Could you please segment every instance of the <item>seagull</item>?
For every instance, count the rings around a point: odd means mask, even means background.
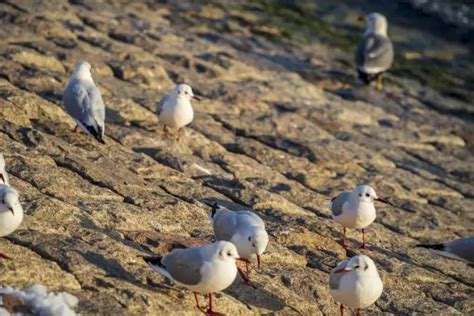
[[[364,255],[358,255],[339,263],[331,272],[329,282],[331,296],[337,301],[341,303],[340,308],[340,315],[342,316],[344,311],[344,305],[357,309],[357,315],[360,315],[360,309],[365,308],[372,304],[381,296],[383,289],[383,284],[373,260]]]
[[[6,171],[5,166],[6,164],[4,159],[3,154],[0,153],[0,184],[9,185],[9,180],[8,175]]]
[[[105,128],[105,108],[101,94],[94,82],[91,73],[91,65],[84,61],[77,64],[66,86],[63,96],[63,102],[67,113],[75,120],[76,124],[74,131],[77,132],[79,127],[85,132],[93,137],[101,143],[105,143],[103,139]]]
[[[232,284],[237,274],[236,260],[238,260],[239,256],[236,248],[232,243],[224,241],[217,241],[212,244],[200,247],[184,249],[174,249],[167,255],[163,257],[145,257],[144,260],[150,267],[163,276],[192,291],[196,302],[196,307],[202,311],[198,300],[197,293],[208,294],[209,304],[205,315],[220,315],[220,313],[215,312],[212,307],[212,293],[224,290]]]
[[[158,103],[156,107],[156,111],[159,118],[164,124],[163,130],[166,138],[168,138],[169,131],[167,127],[177,128],[177,134],[176,141],[179,142],[180,138],[181,129],[193,121],[194,115],[191,100],[192,99],[200,101],[200,98],[194,95],[191,86],[184,84],[179,84],[174,87],[174,89],[163,97]]]
[[[224,240],[232,242],[236,247],[239,254],[240,258],[245,259],[247,276],[239,267],[238,269],[239,273],[248,284],[249,282],[248,276],[249,272],[248,266],[250,257],[255,254],[257,258],[258,268],[260,268],[260,257],[266,249],[269,240],[263,220],[257,215],[250,211],[232,211],[217,203],[214,203],[209,217],[213,224],[216,240]]]
[[[18,191],[8,185],[0,184],[0,238],[8,235],[15,231],[21,223],[23,219],[23,209],[19,201],[19,196]],[[12,259],[4,254],[0,252],[0,258],[7,259]]]
[[[390,204],[385,200],[378,197],[374,189],[368,185],[359,185],[351,192],[342,192],[331,200],[329,207],[331,210],[334,220],[343,226],[343,233],[344,235],[342,244],[345,249],[346,247],[346,228],[352,228],[361,229],[363,240],[361,248],[366,249],[365,236],[365,228],[371,224],[376,219],[376,211],[374,205],[374,201],[378,201],[383,203]]]
[[[419,244],[416,246],[426,248],[435,253],[449,258],[465,261],[474,264],[474,236],[458,239],[447,242],[436,244],[429,245],[427,244]]]
[[[391,67],[394,57],[394,51],[392,43],[387,34],[387,27],[388,25],[386,17],[379,13],[374,12],[365,16],[366,25],[366,29],[362,39],[357,48],[355,56],[355,60],[359,77],[362,80],[367,84],[370,84],[373,80],[377,80],[377,87],[380,91],[383,87],[383,73]]]

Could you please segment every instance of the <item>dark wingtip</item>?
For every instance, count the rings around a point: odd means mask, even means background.
[[[101,134],[100,136],[96,137],[97,141],[98,141],[103,144],[106,144]]]
[[[442,244],[437,244],[431,245],[433,244],[417,244],[416,247],[420,247],[429,249],[438,250],[444,250],[444,245]]]
[[[216,202],[215,201],[212,205],[211,217],[214,217],[219,207],[219,204]]]
[[[83,122],[81,122],[82,124],[93,137],[98,141],[103,144],[105,144],[105,142],[103,139],[103,131],[102,127],[98,126],[96,130],[94,127],[95,126],[88,125]]]
[[[161,261],[162,259],[163,258],[158,256],[156,257],[143,257],[143,259],[146,263],[154,265],[158,265],[158,266],[162,267]]]

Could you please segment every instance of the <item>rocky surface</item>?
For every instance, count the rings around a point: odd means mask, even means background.
[[[377,221],[369,228],[369,240],[375,247],[369,254],[376,262],[385,284],[384,294],[368,312],[403,314],[470,314],[474,312],[474,270],[464,263],[433,256],[427,251],[415,248],[414,244],[473,235],[474,163],[473,108],[462,99],[437,91],[415,76],[407,76],[396,66],[382,93],[360,85],[354,77],[351,47],[326,36],[354,40],[361,31],[361,27],[342,31],[315,20],[323,31],[310,33],[303,41],[295,40],[295,34],[267,22],[268,2],[257,2],[250,9],[245,2],[193,2],[65,1],[12,0],[0,2],[0,151],[4,153],[13,186],[19,189],[27,216],[17,232],[0,240],[0,249],[15,259],[0,261],[0,284],[21,288],[37,283],[45,284],[50,291],[67,291],[79,297],[78,312],[84,315],[198,314],[190,293],[163,280],[139,258],[152,252],[162,254],[175,245],[189,246],[212,242],[212,228],[207,218],[209,201],[220,201],[232,207],[251,207],[266,220],[271,238],[262,269],[251,274],[259,289],[248,288],[240,279],[217,297],[217,310],[233,315],[263,314],[300,315],[336,314],[338,307],[328,294],[328,272],[340,261],[359,250],[345,252],[339,244],[342,229],[331,220],[327,205],[331,197],[360,183],[370,183],[395,206],[379,206]],[[72,133],[73,123],[61,106],[62,91],[73,65],[82,59],[91,62],[94,76],[107,105],[105,146],[84,135]],[[204,100],[195,106],[196,118],[179,143],[165,140],[154,110],[155,102],[178,81],[190,83]],[[303,14],[284,2],[277,7],[288,15]],[[351,247],[359,247],[360,233],[350,231]],[[403,31],[401,27],[392,32],[395,42]]]

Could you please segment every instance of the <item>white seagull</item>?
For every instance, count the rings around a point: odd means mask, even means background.
[[[0,238],[8,235],[15,231],[21,223],[23,219],[23,209],[19,201],[19,196],[18,191],[8,185],[0,184]],[[4,254],[0,252],[0,258],[11,259],[11,258]]]
[[[232,284],[237,274],[236,260],[238,260],[239,256],[236,248],[232,243],[224,241],[218,241],[212,244],[200,247],[184,249],[174,249],[167,255],[163,257],[148,257],[144,258],[145,262],[156,271],[163,276],[192,291],[193,291],[196,303],[196,307],[202,311],[197,297],[197,293],[208,294],[209,304],[206,315],[220,315],[212,309],[212,293],[224,290]]]
[[[179,143],[181,129],[192,122],[194,117],[193,107],[192,109],[191,99],[199,101],[199,97],[195,96],[190,86],[186,84],[179,84],[174,87],[174,89],[163,97],[158,103],[156,107],[156,111],[159,118],[164,124],[163,129],[166,138],[168,138],[169,131],[168,127],[176,129],[177,127],[177,135],[176,139]]]
[[[4,159],[3,154],[0,153],[0,184],[10,185],[9,184],[9,180],[8,175],[6,169],[6,164]]]
[[[474,236],[458,239],[447,242],[436,244],[419,244],[416,246],[426,248],[433,252],[442,256],[454,259],[465,261],[474,264]]]
[[[388,25],[386,17],[379,13],[374,12],[365,16],[366,25],[366,29],[362,39],[357,48],[355,58],[359,78],[367,84],[377,79],[377,87],[380,91],[383,87],[383,73],[391,67],[394,57],[394,52],[392,43],[387,34],[387,29]]]
[[[366,249],[365,236],[365,228],[371,224],[376,219],[376,210],[373,202],[377,201],[388,204],[390,204],[385,200],[378,197],[374,189],[368,185],[359,185],[351,192],[342,192],[331,200],[329,207],[331,210],[334,220],[343,226],[343,245],[346,249],[346,228],[352,228],[361,229],[363,240],[362,248]]]
[[[77,64],[66,86],[63,96],[63,102],[67,113],[74,119],[77,125],[73,131],[77,131],[78,126],[85,132],[93,137],[101,143],[105,143],[103,139],[105,128],[105,108],[101,94],[94,82],[91,73],[91,65],[84,61]]]
[[[341,303],[340,310],[341,316],[343,315],[344,305],[357,309],[357,315],[360,315],[360,309],[365,308],[371,305],[381,296],[383,289],[383,284],[373,260],[364,255],[358,255],[340,263],[331,271],[329,281],[330,289],[330,293],[335,300]]]
[[[260,257],[266,249],[269,240],[263,220],[257,215],[250,211],[232,211],[219,204],[215,203],[212,206],[212,210],[209,216],[213,224],[216,240],[224,240],[232,242],[236,247],[239,254],[240,258],[245,259],[247,276],[238,268],[239,272],[246,282],[249,283],[248,275],[249,271],[248,263],[251,256],[255,254],[257,258],[258,268],[260,268]]]

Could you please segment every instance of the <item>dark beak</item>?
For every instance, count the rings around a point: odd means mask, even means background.
[[[385,204],[391,205],[391,203],[390,203],[385,199],[381,198],[377,198],[374,200]]]
[[[9,211],[14,215],[15,215],[14,212],[13,208],[9,207],[11,208],[8,208]]]
[[[261,260],[260,255],[257,254],[257,264],[259,270],[260,268]]]
[[[3,183],[7,183],[5,181],[4,175],[3,177],[3,173],[0,173],[0,177]]]
[[[351,271],[351,270],[344,268],[340,269],[339,269],[334,272],[336,273],[345,273]]]
[[[197,101],[201,101],[201,98],[195,95],[193,95],[192,98],[193,99]]]

